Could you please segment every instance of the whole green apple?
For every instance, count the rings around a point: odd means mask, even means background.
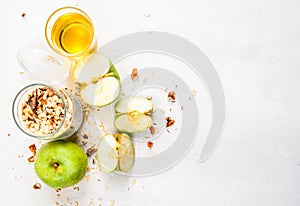
[[[59,140],[57,141],[52,141],[47,143],[40,148],[37,153],[34,168],[37,175],[44,183],[51,187],[56,188],[63,188],[71,186],[79,182],[85,175],[87,168],[87,156],[85,152],[75,143],[63,140]]]

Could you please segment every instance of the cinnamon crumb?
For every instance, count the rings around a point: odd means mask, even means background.
[[[8,132],[7,136],[11,136],[10,132],[9,134]]]
[[[134,68],[133,70],[132,68],[131,79],[134,80],[138,78],[138,73],[137,68]]]

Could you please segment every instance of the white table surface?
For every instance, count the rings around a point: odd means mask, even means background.
[[[30,0],[24,1],[13,0],[0,2],[1,37],[0,42],[1,76],[0,125],[0,205],[53,205],[76,201],[81,205],[142,205],[169,205],[242,206],[300,206],[300,138],[299,125],[300,53],[300,2],[296,0],[259,0],[221,0],[201,1],[197,0],[175,1],[142,0],[112,1],[46,1]],[[226,96],[227,106],[227,121],[222,140],[214,154],[204,163],[198,163],[200,143],[197,141],[191,151],[179,164],[167,171],[158,175],[142,178],[128,178],[105,174],[101,174],[101,182],[97,183],[98,190],[90,191],[87,181],[80,182],[80,191],[63,190],[58,198],[56,192],[43,184],[41,190],[32,190],[32,185],[39,181],[33,170],[33,165],[26,163],[30,153],[27,147],[36,141],[26,137],[17,129],[12,120],[11,109],[12,100],[17,91],[23,86],[21,71],[16,59],[16,50],[25,43],[36,38],[43,39],[44,24],[49,14],[56,9],[66,5],[78,6],[89,14],[93,19],[101,45],[120,36],[138,31],[153,30],[170,32],[190,40],[205,52],[213,63],[222,81]],[[25,20],[20,16],[23,12],[27,13]],[[144,12],[149,12],[151,17],[144,17]]]

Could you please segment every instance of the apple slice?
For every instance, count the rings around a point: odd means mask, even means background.
[[[125,134],[122,134],[118,136],[119,148],[119,154],[118,169],[123,172],[127,172],[132,168],[134,161],[134,148],[131,140],[129,136]]]
[[[95,54],[91,54],[82,60],[78,62],[73,72],[73,76],[75,80],[76,81],[82,83],[89,83],[93,78],[97,77],[101,77],[105,75],[110,70],[111,64],[109,60],[104,56]]]
[[[86,86],[81,89],[81,97],[83,101],[92,106],[105,106],[113,102],[119,97],[121,89],[121,85],[119,79],[116,78],[111,76],[107,76],[109,77],[105,77],[97,79],[91,84],[86,85]]]
[[[115,114],[116,112],[114,124],[116,128],[117,129],[122,132],[129,133],[133,133],[140,132],[147,129],[147,128],[151,127],[152,123],[152,117],[153,105],[151,101],[147,99],[140,97],[132,97],[124,99],[123,99],[119,101],[115,104]]]
[[[153,105],[151,101],[147,99],[140,97],[129,97],[131,98],[126,98],[121,100],[116,103],[115,108],[115,112],[118,113],[127,113],[133,111],[137,111],[140,113],[147,113],[152,111],[153,109]]]
[[[104,137],[103,138],[98,145],[97,156],[96,156],[100,167],[105,171],[108,172],[112,172],[118,169],[119,170],[123,172],[127,172],[132,168],[134,161],[134,147],[129,136],[125,134],[116,134],[112,135],[108,135]]]
[[[108,135],[104,137],[103,137],[98,146],[97,155],[97,159],[100,167],[104,170],[108,172],[112,172],[116,170],[118,167],[118,144],[119,144],[116,139],[113,135]]]
[[[132,121],[128,114],[122,114],[120,115],[116,115],[114,123],[114,125],[116,128],[118,130],[122,132],[129,133],[134,133],[143,131],[152,126],[152,117],[147,115],[142,115],[144,114],[139,115],[139,117],[135,117]]]

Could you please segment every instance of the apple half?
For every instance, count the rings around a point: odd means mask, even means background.
[[[98,146],[97,154],[96,157],[98,161],[99,165],[104,171],[108,172],[112,172],[118,170],[123,172],[127,172],[132,168],[134,161],[134,147],[132,142],[130,138],[127,134],[111,134],[103,137]]]
[[[73,72],[73,76],[76,82],[78,82],[81,86],[80,91],[80,95],[83,101],[92,106],[102,107],[110,104],[116,100],[120,96],[121,87],[120,78],[118,73],[114,66],[105,56],[98,54],[92,54],[78,62]]]
[[[152,126],[152,119],[153,103],[149,100],[145,98],[139,97],[132,97],[124,99],[118,101],[115,105],[115,112],[114,125],[116,129],[122,132],[129,133],[134,133],[143,131],[147,129]]]

